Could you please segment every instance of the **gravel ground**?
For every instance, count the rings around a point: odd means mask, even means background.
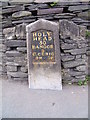
[[[3,108],[2,114],[3,118],[88,118],[88,86],[69,85],[64,85],[62,91],[41,90],[32,90],[28,88],[28,84],[25,82],[14,82],[6,80],[3,80],[3,85],[2,83],[3,89],[3,93],[2,97],[3,101],[3,105],[2,110]]]

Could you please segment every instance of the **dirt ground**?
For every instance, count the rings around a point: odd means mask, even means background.
[[[63,85],[63,90],[61,91],[41,90],[32,90],[28,88],[28,86],[27,82],[14,82],[6,80],[3,80],[2,87],[2,102],[2,117],[5,118],[88,118],[88,86],[69,85]]]

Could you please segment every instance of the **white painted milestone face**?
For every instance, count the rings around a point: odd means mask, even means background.
[[[28,68],[29,88],[34,89],[40,89],[57,90],[62,90],[61,70],[60,58],[60,54],[59,37],[58,24],[47,20],[41,19],[37,21],[28,25],[27,26],[27,33],[28,31],[27,37],[28,55],[28,64],[29,64]]]

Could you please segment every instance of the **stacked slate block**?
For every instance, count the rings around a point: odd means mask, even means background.
[[[62,70],[62,77],[65,82],[69,81],[67,80],[74,82],[78,82],[80,80],[84,81],[88,71],[86,70],[88,69],[87,58],[86,52],[87,48],[87,42],[85,38],[85,34],[86,28],[83,26],[76,25],[76,24],[71,21],[63,20],[61,21],[60,22],[60,42],[61,50]]]
[[[2,20],[3,27],[2,25],[3,28],[14,26],[18,24],[22,24],[23,22],[26,23],[30,23],[35,21],[41,18],[42,18],[53,21],[59,21],[59,19],[66,19],[71,20],[77,24],[80,25],[84,25],[88,27],[89,27],[90,23],[90,21],[88,21],[88,19],[90,20],[89,13],[90,15],[90,2],[59,2],[56,4],[52,6],[52,1],[51,3],[47,2],[45,3],[31,2],[27,3],[23,2],[25,3],[20,2],[22,3],[16,2],[18,3],[13,3],[9,1],[10,2],[5,2],[3,3],[2,16],[3,14],[2,18],[3,22]]]
[[[87,50],[88,62],[88,74],[90,77],[90,30],[88,30],[89,34],[87,37]]]
[[[60,34],[61,55],[62,65],[62,77],[64,82],[73,81],[71,82],[76,82],[79,80],[84,80],[87,71],[85,67],[86,63],[87,63],[86,52],[85,27],[76,26],[78,25],[82,25],[89,29],[90,25],[90,16],[88,16],[90,12],[90,3],[88,2],[59,2],[56,4],[52,6],[52,2],[50,3],[44,2],[46,3],[30,2],[26,3],[18,2],[14,3],[10,1],[6,1],[8,2],[2,2],[2,7],[1,5],[2,11],[2,15],[0,15],[2,19],[1,24],[2,22],[2,26],[3,32],[2,30],[3,35],[0,34],[3,38],[2,39],[2,43],[0,42],[2,49],[0,49],[3,56],[2,63],[0,61],[0,70],[1,68],[0,74],[2,74],[2,73],[7,75],[9,79],[20,80],[27,80],[28,78],[27,61],[27,57],[26,36],[26,25],[27,25],[41,18],[52,21],[57,22],[59,25],[60,31],[62,27],[62,30]],[[62,22],[60,20],[65,20],[63,22],[69,24],[69,28],[71,26],[69,30],[71,32],[64,33],[66,32],[63,28],[63,24],[59,24]],[[77,30],[73,32],[74,35],[75,33],[75,37],[72,37],[73,35],[69,33],[72,33],[70,30],[73,30],[72,27]],[[71,23],[66,22],[66,20],[73,21],[75,23],[69,22]],[[89,48],[88,46],[88,50],[89,52]],[[80,32],[83,31],[85,32]],[[89,39],[88,42],[89,44]],[[68,74],[69,76],[66,75]]]
[[[1,14],[3,13],[0,12],[0,74],[1,76],[3,71],[2,68],[2,53],[3,55],[2,48],[2,23],[1,25],[2,21]],[[3,11],[2,10],[2,3],[0,3],[0,11]]]
[[[2,77],[6,75],[6,64],[5,57],[6,59],[5,52],[6,52],[5,39],[3,38],[2,31],[2,3],[0,1],[0,77]]]
[[[3,30],[3,34],[5,35],[6,41],[5,45],[7,46],[6,57],[7,75],[9,79],[20,80],[27,80],[28,75],[27,74],[27,56],[26,52],[27,54],[26,39],[26,24],[20,24],[22,25],[18,25],[15,27],[7,28]]]

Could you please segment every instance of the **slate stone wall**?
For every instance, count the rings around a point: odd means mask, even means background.
[[[85,32],[86,28],[83,26],[76,25],[75,23],[67,21],[68,20],[61,20],[60,23],[60,40],[61,52],[62,68],[62,77],[64,81],[65,79],[65,82],[71,81],[74,82],[78,82],[80,80],[84,81],[88,71],[87,72],[88,68],[88,64],[87,63],[88,61],[86,53],[87,47],[87,42],[85,36]]]
[[[0,18],[2,19],[1,23],[2,23],[2,38],[0,43],[0,47],[2,47],[2,49],[0,49],[0,53],[2,53],[0,64],[0,74],[5,75],[10,79],[15,80],[26,80],[28,79],[27,58],[26,37],[26,25],[27,25],[41,18],[42,18],[59,23],[60,33],[60,43],[61,51],[62,77],[64,82],[73,81],[71,82],[76,82],[79,80],[85,80],[85,77],[87,73],[87,45],[87,41],[85,37],[85,33],[86,29],[89,29],[90,17],[89,19],[88,13],[90,13],[90,6],[88,2],[72,2],[58,3],[52,7],[52,3],[43,3],[45,4],[39,3],[34,3],[36,2],[30,3],[20,3],[4,2],[2,3],[1,4],[2,14],[0,14]],[[88,49],[89,51],[89,46]]]

